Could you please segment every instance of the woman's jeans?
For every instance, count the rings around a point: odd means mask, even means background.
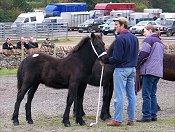
[[[143,75],[142,78],[142,97],[143,101],[142,108],[143,117],[144,119],[148,119],[157,118],[157,114],[156,116],[158,110],[157,103],[156,90],[157,92],[157,84],[160,78],[155,76],[149,75]]]
[[[128,116],[128,120],[130,121],[134,121],[135,119],[136,102],[135,87],[135,81],[136,71],[135,67],[131,67],[127,68],[115,68],[113,76],[114,78],[114,112],[114,120],[122,123],[123,119],[124,101],[125,95],[127,96],[128,102],[127,112]]]

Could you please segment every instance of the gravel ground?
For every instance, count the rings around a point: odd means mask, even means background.
[[[40,85],[34,97],[32,104],[32,113],[34,124],[29,126],[25,120],[25,111],[24,107],[26,100],[26,95],[22,103],[19,112],[19,116],[20,126],[13,126],[11,119],[12,113],[13,113],[17,90],[17,81],[15,75],[6,76],[8,75],[4,75],[0,77],[0,132],[58,132],[62,131],[67,132],[73,131],[86,132],[84,131],[92,132],[96,131],[97,132],[103,132],[110,131],[108,132],[125,131],[131,131],[133,132],[138,131],[142,132],[147,131],[163,131],[161,132],[170,131],[175,131],[175,82],[160,80],[158,86],[158,90],[157,95],[159,104],[162,110],[158,112],[158,122],[152,123],[148,123],[143,125],[138,123],[137,122],[135,127],[129,128],[126,127],[119,129],[108,127],[106,127],[106,123],[100,120],[98,124],[92,128],[87,126],[81,127],[74,123],[74,118],[72,118],[72,109],[70,115],[70,119],[72,127],[66,129],[61,122],[64,111],[66,105],[67,91],[69,90],[56,90],[47,87],[43,85]],[[89,85],[88,86],[85,93],[84,102],[84,108],[86,115],[84,118],[88,126],[91,122],[95,122],[95,119],[97,107],[98,91],[98,87],[94,87]],[[137,105],[136,118],[141,118],[141,104],[142,106],[141,92],[139,92],[137,96]],[[104,42],[109,45],[114,40],[114,36],[110,35],[104,37]],[[127,120],[126,109],[127,103],[125,103],[124,119]],[[111,103],[111,115],[113,115],[113,103]],[[73,42],[69,45],[73,45],[78,42]],[[174,41],[169,41],[166,43],[174,43]],[[141,41],[144,37],[140,37],[139,40]],[[88,35],[87,33],[83,36]]]
[[[11,119],[12,113],[13,113],[17,90],[16,86],[17,82],[15,75],[0,75],[1,80],[0,87],[0,132],[8,132],[15,131],[19,132],[28,131],[35,131],[39,132],[48,131],[46,132],[55,131],[91,131],[95,130],[86,126],[85,127],[81,127],[75,124],[72,118],[72,112],[70,113],[72,126],[71,128],[65,128],[61,122],[65,107],[66,104],[67,90],[56,90],[47,87],[43,85],[40,85],[36,93],[32,103],[32,113],[34,121],[34,125],[29,125],[25,120],[25,111],[24,107],[26,100],[26,95],[22,102],[19,113],[19,117],[20,125],[18,126],[13,126]],[[162,110],[158,112],[158,119],[164,122],[166,120],[173,119],[175,118],[175,91],[174,86],[175,88],[175,82],[160,80],[158,86],[158,90],[157,95],[159,104]],[[88,86],[85,93],[84,104],[84,109],[87,115],[85,118],[87,124],[90,124],[91,122],[95,122],[95,118],[97,107],[98,91],[98,87],[94,87],[89,85]],[[142,105],[141,96],[141,92],[138,93],[137,100],[137,107],[136,118],[141,118],[141,103]],[[175,120],[173,120],[173,125],[167,126],[160,129],[163,131],[174,131],[175,126]],[[105,131],[109,129],[104,130],[103,127],[107,128],[103,121],[99,120],[99,124],[103,126],[101,130],[99,126],[99,128],[94,131]],[[126,120],[126,110],[127,102],[125,105],[124,119]],[[111,114],[113,114],[113,103],[111,103]],[[157,129],[155,125],[154,127],[155,131]]]

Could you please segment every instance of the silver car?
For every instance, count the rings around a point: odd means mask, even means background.
[[[109,25],[105,25],[102,29],[103,34],[106,35],[109,33],[113,33],[115,36],[115,30],[116,32],[115,26],[115,22],[111,22]]]
[[[162,26],[159,22],[153,21],[141,21],[134,26],[130,27],[130,29],[129,29],[131,33],[135,34],[139,34],[143,35],[144,31],[144,27],[148,25],[152,25],[159,29],[161,31],[162,30]]]

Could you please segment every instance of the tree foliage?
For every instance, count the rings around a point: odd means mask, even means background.
[[[97,2],[98,3],[110,3],[108,2],[117,3],[123,3],[127,2],[132,3],[136,3],[136,11],[140,11],[141,12],[146,8],[159,8],[163,10],[163,12],[175,12],[175,0],[149,0],[145,1],[141,0],[0,0],[0,22],[5,22],[14,21],[19,14],[23,12],[27,12],[31,11],[35,8],[42,8],[44,9],[47,4],[52,3],[56,3],[75,2],[82,2],[87,3],[87,6],[88,10],[93,10]]]

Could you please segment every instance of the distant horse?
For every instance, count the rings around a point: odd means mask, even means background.
[[[104,72],[103,77],[103,100],[101,112],[100,118],[103,120],[106,120],[111,118],[110,111],[110,103],[113,93],[113,75],[114,67],[111,65],[105,64]],[[175,54],[164,54],[163,65],[163,77],[162,79],[170,81],[175,81],[175,67],[174,69],[175,61]],[[100,78],[101,66],[99,62],[97,61],[96,60],[94,67],[93,65],[92,73],[89,80],[88,79],[88,84],[95,86],[99,86]],[[112,43],[107,51],[108,55],[111,56],[113,51],[114,43]],[[82,115],[85,115],[83,108],[83,106],[81,106],[81,111]],[[160,110],[159,104],[158,107]],[[135,91],[138,92],[140,91]],[[139,88],[138,90],[140,90]]]
[[[82,97],[84,96],[85,88],[81,86],[87,83],[88,79],[92,72],[92,68],[98,57],[103,63],[108,57],[105,51],[104,44],[102,40],[102,34],[96,36],[93,32],[90,37],[86,37],[80,41],[78,45],[76,45],[70,54],[66,57],[62,59],[58,59],[45,54],[40,53],[31,55],[24,59],[20,65],[18,69],[17,75],[18,87],[17,99],[15,105],[14,112],[12,118],[14,125],[19,125],[19,120],[18,120],[20,104],[24,97],[27,92],[28,92],[27,102],[25,106],[26,114],[26,119],[29,124],[33,124],[31,113],[31,103],[35,93],[40,83],[44,84],[47,86],[52,87],[56,89],[68,89],[68,92],[66,108],[63,117],[63,122],[66,127],[71,126],[69,119],[69,115],[71,106],[73,102],[77,105],[76,118],[76,122],[81,125],[85,125],[85,122],[80,114],[80,109],[79,105],[80,105],[82,101]]]

